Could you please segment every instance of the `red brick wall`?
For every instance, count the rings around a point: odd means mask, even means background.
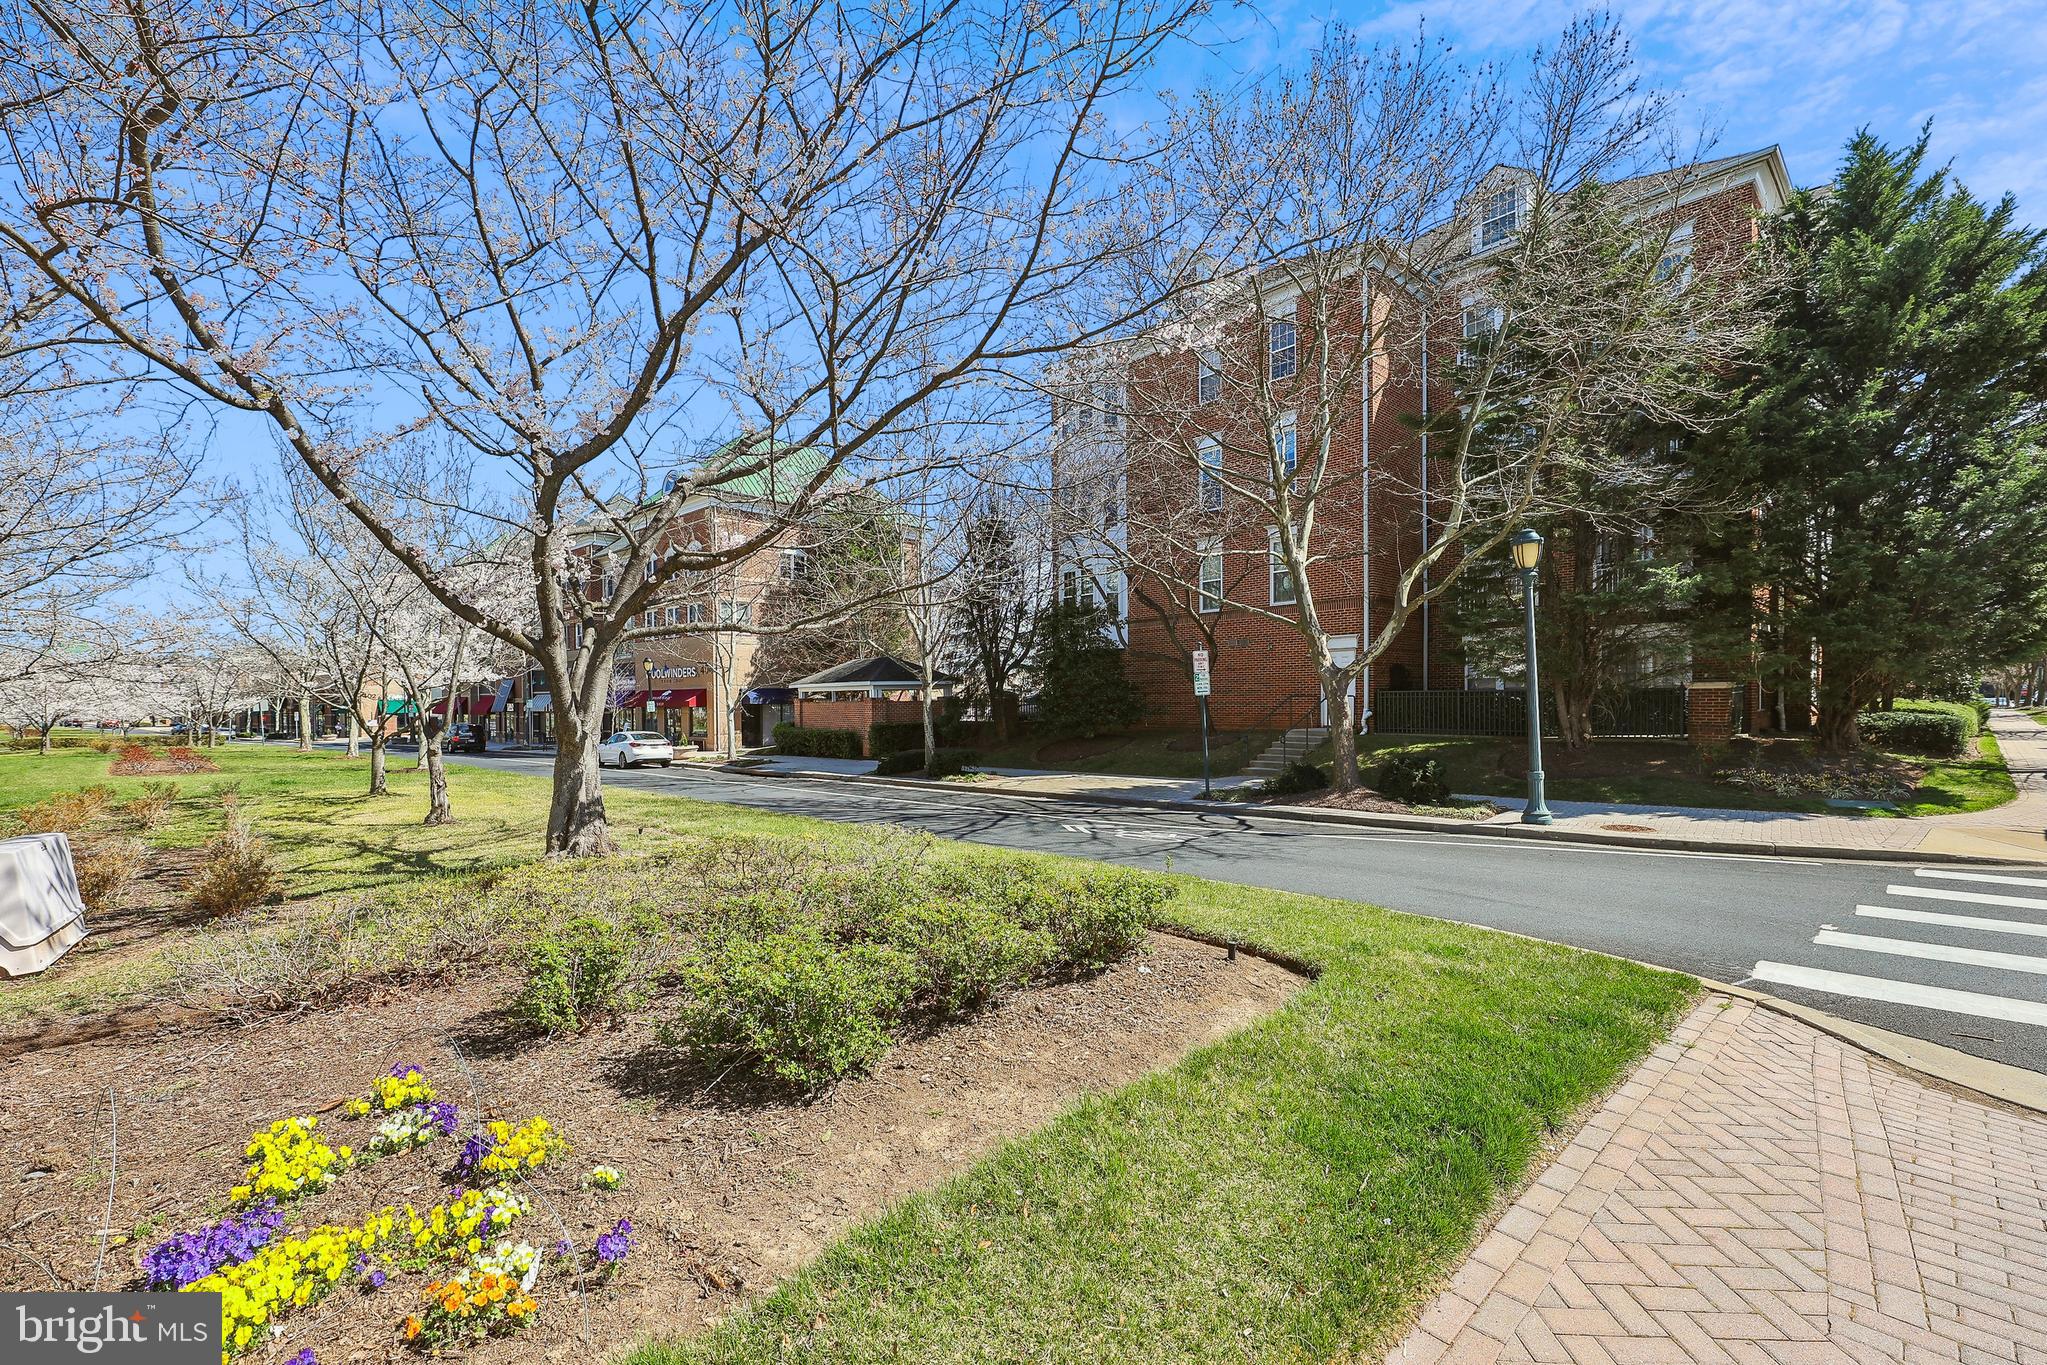
[[[921,702],[911,700],[864,697],[852,700],[824,700],[799,694],[795,703],[795,718],[798,726],[852,730],[860,736],[860,752],[869,757],[868,734],[871,726],[877,723],[920,723],[922,716]]]
[[[1742,697],[1743,689],[1736,683],[1692,683],[1687,690],[1688,738],[1694,744],[1718,744],[1731,740],[1735,732],[1735,707]]]

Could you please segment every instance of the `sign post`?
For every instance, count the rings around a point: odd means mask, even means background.
[[[1204,800],[1213,800],[1210,765],[1209,718],[1208,698],[1211,691],[1211,679],[1208,650],[1192,650],[1192,672],[1194,693],[1200,704],[1202,731],[1203,773],[1204,786],[1202,796]]]

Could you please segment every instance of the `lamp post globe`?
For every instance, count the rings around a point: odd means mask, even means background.
[[[1535,620],[1535,584],[1544,544],[1542,536],[1531,528],[1524,528],[1509,538],[1508,544],[1515,566],[1521,577],[1524,608],[1524,636],[1526,675],[1525,704],[1529,748],[1528,797],[1522,816],[1523,823],[1549,826],[1553,818],[1545,802],[1541,749],[1541,713]]]

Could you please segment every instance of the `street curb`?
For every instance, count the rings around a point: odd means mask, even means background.
[[[1840,846],[1721,840],[1695,840],[1663,835],[1645,837],[1514,824],[1502,825],[1380,813],[1337,811],[1288,806],[1251,806],[1231,802],[1163,801],[1133,797],[988,788],[986,794],[1085,805],[1109,805],[1187,813],[1235,814],[1303,823],[1400,830],[1411,833],[1438,833],[1627,848],[1756,856],[2006,867],[2039,867],[2039,863],[1980,855],[1923,850],[1888,850]],[[720,765],[714,771],[767,778],[845,782],[960,794],[976,787],[909,778],[815,772],[777,772]]]

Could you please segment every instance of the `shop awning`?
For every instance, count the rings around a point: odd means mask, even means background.
[[[622,710],[639,709],[645,705],[649,696],[649,692],[645,690],[636,690],[613,702],[613,708]]]
[[[499,709],[499,698],[495,695],[477,698],[470,707],[471,714],[480,715],[492,714]]]
[[[400,716],[417,714],[417,709],[414,703],[408,699],[387,698],[380,703],[379,714],[387,716]]]
[[[765,687],[750,689],[744,695],[744,701],[749,704],[782,704],[792,702],[796,699],[795,689],[786,687]]]
[[[702,688],[677,688],[657,691],[652,694],[653,703],[658,707],[674,709],[695,707],[700,708],[706,705],[706,690]]]
[[[527,701],[526,708],[529,713],[545,712],[551,710],[551,695],[544,693],[531,696]]]

